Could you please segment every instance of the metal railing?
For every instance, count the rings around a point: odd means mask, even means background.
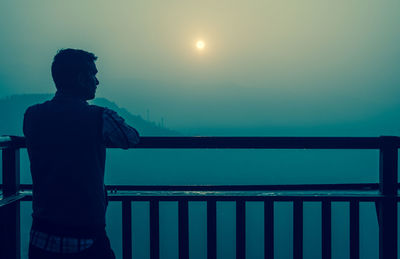
[[[217,223],[216,219],[217,201],[234,201],[236,205],[236,258],[246,258],[246,201],[262,201],[264,205],[264,257],[270,259],[274,258],[274,202],[289,201],[293,203],[293,258],[303,258],[303,203],[307,201],[319,201],[322,205],[322,259],[330,259],[332,254],[332,222],[331,213],[333,201],[345,201],[350,203],[350,259],[360,259],[360,241],[359,208],[360,202],[376,202],[379,227],[379,259],[397,258],[397,204],[399,200],[398,193],[398,150],[400,143],[400,138],[396,137],[325,137],[144,137],[136,148],[165,149],[185,148],[204,149],[210,148],[227,149],[375,149],[380,151],[379,183],[365,184],[256,185],[206,186],[107,186],[111,201],[122,201],[122,215],[123,259],[132,258],[132,219],[131,210],[133,201],[148,201],[150,205],[150,259],[157,259],[160,255],[159,214],[159,203],[163,201],[178,201],[178,233],[179,259],[189,259],[189,221],[188,204],[192,201],[204,201],[207,205],[207,258],[212,259],[217,256]],[[0,147],[3,153],[3,197],[0,201],[0,223],[1,227],[0,238],[0,258],[20,259],[20,201],[32,200],[31,193],[22,190],[31,190],[31,185],[19,185],[19,149],[25,147],[24,139],[19,137],[5,137],[0,140]]]

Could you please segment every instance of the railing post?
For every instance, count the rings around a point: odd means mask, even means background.
[[[379,201],[378,211],[379,231],[379,259],[385,259],[389,258],[393,259],[397,258],[397,203],[396,199],[397,195],[398,169],[398,151],[396,143],[397,139],[396,137],[388,137],[381,137],[380,160],[379,185],[379,190],[384,197]]]
[[[15,259],[20,259],[21,252],[20,249],[20,205],[19,200],[0,209],[0,258]],[[3,185],[3,197],[8,197],[16,194],[19,192],[20,178],[20,154],[19,149],[13,148],[7,148],[2,151]]]
[[[268,200],[264,201],[264,259],[274,259],[274,202],[271,200]]]
[[[245,210],[246,204],[244,200],[239,200],[237,201],[236,202],[236,259],[245,259],[246,257],[246,239],[245,235],[246,229],[245,218],[246,212]]]
[[[296,259],[302,259],[303,257],[303,201],[299,200],[295,200],[293,204],[293,258]]]
[[[150,203],[150,259],[159,259],[160,257],[159,228],[159,201],[157,200],[151,200]]]
[[[216,200],[208,200],[207,203],[207,259],[216,259],[217,257],[217,245],[216,214]]]
[[[332,221],[331,202],[330,200],[328,201],[322,201],[322,254],[322,259],[331,259],[332,257]]]
[[[178,215],[179,221],[178,219],[179,245],[179,259],[188,259],[189,257],[189,232],[188,211],[188,201],[186,200],[181,200],[179,201],[178,202]]]
[[[359,216],[359,201],[355,200],[351,200],[353,201],[350,201],[350,258],[353,259],[360,259],[360,225],[359,221],[360,217]]]
[[[122,201],[122,227],[123,255],[123,259],[132,259],[132,210],[131,201],[129,200],[124,200],[126,201]]]

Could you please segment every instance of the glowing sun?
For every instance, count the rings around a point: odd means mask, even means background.
[[[199,50],[203,50],[205,47],[205,42],[201,40],[200,40],[196,42],[196,48]]]

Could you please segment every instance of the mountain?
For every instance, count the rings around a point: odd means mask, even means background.
[[[26,109],[33,104],[41,103],[52,98],[53,94],[27,94],[23,95],[13,95],[0,100],[0,135],[16,135],[23,136],[22,128],[23,116]],[[145,120],[139,115],[132,114],[127,110],[118,106],[116,103],[104,98],[97,98],[89,103],[112,109],[125,119],[127,123],[137,129],[141,136],[177,136],[181,135],[179,132],[169,129],[150,121]]]

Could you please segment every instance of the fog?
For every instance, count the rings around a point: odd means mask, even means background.
[[[94,53],[99,57],[97,61],[99,84],[97,96],[109,99],[130,112],[179,132],[183,135],[246,136],[363,136],[400,135],[400,1],[394,0],[291,0],[285,1],[257,0],[237,1],[229,0],[183,1],[173,0],[119,1],[45,0],[29,1],[0,1],[0,99],[16,94],[55,93],[50,71],[52,58],[61,48],[80,48]],[[377,151],[263,150],[134,150],[124,151],[110,150],[108,154],[106,184],[288,184],[311,183],[361,183],[378,182],[378,155]],[[360,204],[361,258],[377,258],[377,224],[374,203]],[[291,205],[276,203],[276,258],[290,258],[292,251]],[[234,206],[221,202],[218,217],[219,258],[234,258]],[[305,204],[304,230],[309,229],[305,237],[304,258],[320,258],[320,204]],[[333,204],[333,258],[348,258],[348,204]],[[161,253],[164,258],[176,258],[176,204],[161,204]],[[135,203],[134,208],[134,253],[139,258],[148,258],[148,205]],[[248,228],[248,258],[260,258],[262,254],[262,207],[249,203]],[[191,204],[191,230],[194,258],[205,258],[204,204]],[[120,258],[121,252],[120,204],[111,203],[108,214],[108,228],[113,246]],[[31,210],[30,203],[22,203],[23,257],[26,253]],[[21,181],[28,184],[31,180],[26,153],[22,153]],[[197,39],[206,42],[203,51],[196,48]]]
[[[43,0],[39,1],[1,1],[0,6],[0,31],[2,42],[0,66],[0,97],[21,93],[54,93],[50,72],[51,60],[58,49],[68,47],[85,49],[99,56],[98,62],[100,86],[97,95],[112,100],[133,113],[158,121],[163,118],[167,126],[187,134],[208,135],[366,135],[397,134],[400,125],[397,121],[399,108],[400,32],[399,1],[340,0],[336,1],[228,1],[60,1]],[[197,39],[205,40],[206,46],[201,52],[194,47]]]

